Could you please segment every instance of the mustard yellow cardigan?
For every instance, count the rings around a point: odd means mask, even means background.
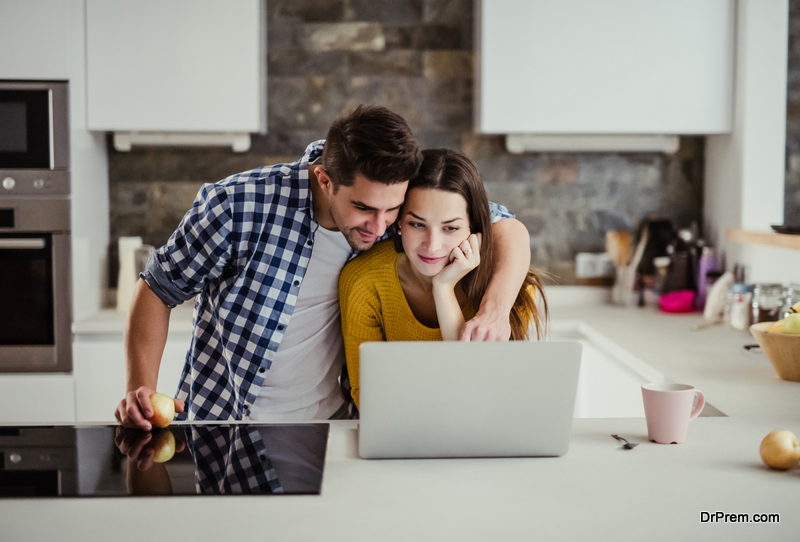
[[[440,328],[430,328],[419,322],[411,311],[398,278],[397,269],[398,254],[395,250],[392,240],[386,240],[377,244],[369,251],[359,256],[344,266],[339,279],[339,290],[342,326],[349,377],[354,401],[359,407],[359,347],[361,343],[371,341],[442,341]],[[466,307],[461,310],[466,321],[475,316],[473,308]]]

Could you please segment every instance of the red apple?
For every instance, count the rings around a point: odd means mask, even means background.
[[[153,412],[152,416],[146,419],[149,421],[156,427],[165,428],[171,423],[175,415],[175,406],[174,399],[167,395],[158,392],[150,395],[150,401],[152,406]]]
[[[164,463],[168,461],[173,457],[176,450],[176,441],[174,436],[169,429],[157,429],[153,434],[152,440],[147,444],[153,448],[154,454],[152,460],[157,463]]]
[[[785,430],[776,430],[769,433],[762,441],[760,448],[760,455],[764,463],[772,468],[783,470],[792,468],[800,462],[800,443],[797,438],[791,431]]]

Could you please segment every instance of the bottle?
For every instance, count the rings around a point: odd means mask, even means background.
[[[696,304],[695,307],[699,310],[703,310],[705,305],[707,293],[708,283],[707,278],[710,272],[719,272],[719,263],[711,246],[703,246],[698,265],[697,290]]]
[[[739,330],[747,330],[751,323],[752,310],[751,309],[752,285],[741,283],[734,283],[726,301],[725,313],[725,322],[729,327]]]

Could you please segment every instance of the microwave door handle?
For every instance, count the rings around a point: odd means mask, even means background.
[[[20,249],[29,249],[38,250],[46,248],[46,240],[42,238],[5,238],[0,240],[0,250],[7,249],[5,250]]]
[[[49,162],[50,170],[54,170],[55,166],[54,120],[53,92],[52,88],[48,90],[49,108]]]

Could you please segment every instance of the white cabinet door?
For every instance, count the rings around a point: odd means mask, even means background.
[[[0,423],[12,423],[16,424],[33,423],[62,423],[75,421],[75,392],[74,379],[72,375],[56,375],[23,374],[19,375],[0,375]]]
[[[261,0],[237,0],[231,3],[212,0],[124,0],[110,2],[106,0],[87,0],[87,41],[88,125],[91,130],[124,131],[220,132],[264,132],[266,128],[265,105],[266,101],[265,78],[266,48],[264,44],[266,15]]]
[[[477,9],[476,78],[476,130],[481,133],[596,134],[705,134],[730,132],[732,124],[734,29],[734,0],[726,0],[504,0],[483,0]]]
[[[120,337],[115,339],[88,340],[78,341],[73,344],[73,368],[75,380],[75,402],[76,417],[78,422],[115,422],[114,411],[125,393],[126,383],[126,374],[123,343]],[[157,391],[173,396],[176,392],[181,372],[189,345],[190,337],[178,335],[169,338],[165,347],[158,378]]]
[[[0,79],[59,80],[70,79],[70,9],[77,3],[73,0],[1,0],[0,5]]]

